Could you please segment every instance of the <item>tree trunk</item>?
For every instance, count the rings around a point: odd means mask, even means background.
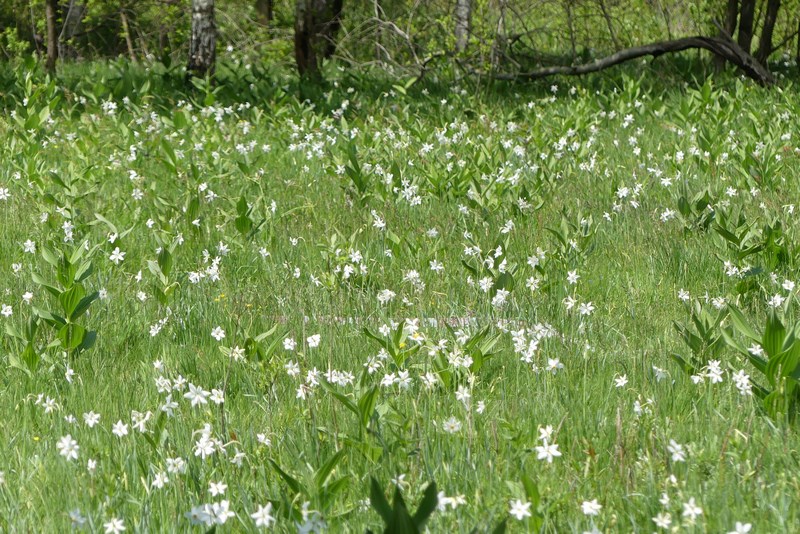
[[[273,0],[255,0],[255,7],[258,17],[258,22],[264,26],[268,26],[272,22],[273,18]]]
[[[75,0],[70,0],[67,6],[62,13],[62,27],[58,39],[59,50],[58,55],[62,61],[68,58],[74,59],[78,57],[78,53],[72,42],[73,37],[80,33],[82,28],[83,18],[87,11],[87,5],[84,3],[79,3]]]
[[[755,0],[742,0],[739,23],[738,42],[739,45],[742,50],[749,54],[751,49],[753,34],[754,18],[756,2]]]
[[[567,27],[570,41],[571,59],[572,62],[575,63],[577,57],[576,50],[575,31],[573,21],[573,5],[572,0],[567,0],[564,5],[566,11]]]
[[[797,30],[798,34],[797,39],[797,43],[796,58],[795,59],[797,64],[800,64],[800,19],[798,19],[798,28]]]
[[[123,31],[129,56],[131,62],[136,63],[137,60],[133,44],[129,22],[127,15],[123,7],[120,11],[120,17]]]
[[[328,0],[324,2],[327,8],[324,12],[324,16],[320,35],[323,40],[324,46],[324,59],[330,59],[335,53],[337,44],[335,38],[341,26],[341,21],[343,6],[343,0]]]
[[[58,0],[46,0],[45,7],[46,25],[47,35],[46,42],[47,54],[45,66],[46,70],[51,73],[55,73],[55,68],[58,55],[58,41],[56,27],[56,15],[58,7]]]
[[[780,0],[768,0],[764,24],[760,38],[759,47],[755,57],[761,63],[765,65],[772,50],[772,43],[773,33],[781,3]]]
[[[620,45],[618,41],[615,33],[610,15],[603,0],[599,0],[599,5],[607,27],[613,45],[615,49],[619,49]]]
[[[733,39],[737,24],[739,7],[738,0],[728,0],[727,3],[723,21],[719,36],[723,38]],[[724,68],[726,61],[722,56],[714,56],[714,66],[716,71],[719,72]]]
[[[312,5],[311,7],[312,0],[297,0],[295,8],[295,28],[294,41],[295,57],[299,75],[302,77],[319,78],[319,67],[315,49],[313,45],[314,37],[314,10]]]
[[[214,74],[216,51],[216,30],[214,16],[214,0],[192,0],[192,19],[189,58],[187,69],[187,75],[201,77]]]
[[[343,0],[297,0],[295,6],[295,32],[294,39],[296,64],[301,77],[315,79],[321,78],[321,64],[323,59],[331,57],[334,53],[336,48],[334,37],[341,24]]]
[[[469,29],[471,14],[471,0],[456,0],[456,4],[454,16],[455,20],[455,29],[454,33],[456,41],[456,51],[460,53],[465,51],[467,47],[469,36]]]

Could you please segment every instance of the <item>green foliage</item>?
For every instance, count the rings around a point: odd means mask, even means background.
[[[374,478],[370,476],[370,502],[372,507],[384,521],[385,525],[383,532],[387,534],[417,534],[424,532],[424,528],[430,517],[436,509],[438,502],[436,484],[432,482],[428,484],[416,512],[412,515],[404,501],[399,487],[395,488],[391,506],[386,498],[379,482]],[[367,529],[368,533],[373,532]]]

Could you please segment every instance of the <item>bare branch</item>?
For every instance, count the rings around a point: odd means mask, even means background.
[[[672,53],[692,49],[702,49],[707,50],[739,67],[746,75],[764,85],[772,85],[775,81],[771,73],[752,56],[731,40],[727,38],[695,36],[624,49],[606,57],[597,60],[591,63],[573,66],[552,66],[525,73],[501,73],[492,75],[495,79],[506,80],[531,80],[540,79],[556,75],[581,75],[599,71],[624,62],[647,56],[657,57],[667,53]]]

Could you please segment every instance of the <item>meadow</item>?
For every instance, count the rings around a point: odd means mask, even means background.
[[[0,348],[0,530],[7,532],[246,532],[264,529],[282,532],[685,532],[790,532],[800,524],[797,421],[800,338],[797,303],[800,95],[789,80],[767,90],[737,78],[657,85],[627,74],[485,89],[464,83],[364,83],[341,72],[315,104],[302,103],[278,83],[242,85],[238,93],[202,84],[183,92],[168,92],[151,79],[113,71],[83,72],[68,83],[20,69],[0,120]]]

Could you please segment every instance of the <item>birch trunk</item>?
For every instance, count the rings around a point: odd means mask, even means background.
[[[192,20],[189,57],[187,73],[194,76],[203,77],[214,74],[216,54],[216,29],[214,15],[214,0],[192,0]]]

